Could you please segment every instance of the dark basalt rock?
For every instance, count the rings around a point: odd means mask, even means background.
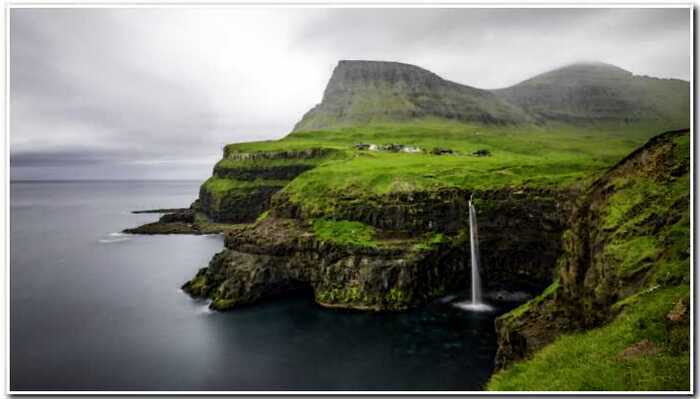
[[[160,209],[138,210],[133,211],[130,213],[137,214],[159,213],[161,214],[170,213],[174,213],[186,211],[190,208],[160,208]]]
[[[315,167],[322,159],[336,153],[337,149],[318,147],[296,150],[241,152],[232,146],[226,146],[224,150],[224,159],[216,165],[213,171],[213,178],[220,179],[228,179],[235,182],[232,187],[224,192],[211,192],[207,187],[206,183],[201,186],[198,201],[198,210],[204,213],[213,221],[219,223],[248,223],[253,221],[263,212],[268,209],[272,196],[283,188],[285,184],[305,172]]]
[[[383,207],[377,202],[376,218],[361,219],[366,215],[371,215],[355,208],[341,212],[351,220],[370,221],[391,244],[392,236],[396,245],[382,245],[377,248],[362,248],[343,246],[316,240],[302,214],[287,202],[276,202],[270,216],[259,223],[227,234],[225,251],[184,288],[193,295],[210,297],[214,308],[223,309],[253,302],[270,296],[281,295],[293,289],[312,289],[318,303],[328,306],[378,310],[399,310],[425,303],[437,296],[467,288],[469,283],[469,265],[466,218],[466,193],[458,189],[393,197],[394,203]],[[520,299],[537,293],[552,282],[557,257],[561,254],[561,238],[574,193],[543,190],[504,190],[476,193],[480,227],[482,260],[482,281],[486,292],[495,291],[503,298],[518,294]],[[424,231],[442,232],[450,238],[444,243],[425,252],[413,250],[421,231]]]
[[[333,217],[337,219],[359,221],[382,230],[413,232],[441,231],[452,234],[458,232],[464,225],[467,204],[466,202],[467,194],[464,190],[446,188],[432,191],[410,192],[398,192],[380,196],[368,196],[359,200],[355,197],[349,196],[345,197],[339,196],[335,198],[336,203]],[[306,212],[286,197],[283,192],[272,198],[271,207],[275,214],[285,218],[308,219],[325,216]]]
[[[225,168],[217,166],[214,170],[214,175],[217,177],[248,181],[253,181],[259,179],[282,180],[289,180],[293,179],[302,173],[315,167],[315,165],[307,164],[289,164],[291,165],[269,166],[243,167],[236,168],[230,167]]]
[[[271,151],[242,152],[231,150],[228,146],[224,148],[224,157],[233,160],[245,161],[266,160],[289,160],[294,159],[298,160],[320,158],[327,156],[336,151],[335,149],[318,147],[296,150]]]
[[[202,213],[198,211],[200,204],[196,201],[190,208],[174,209],[175,212],[166,214],[160,217],[157,222],[148,223],[137,227],[123,230],[124,233],[133,234],[155,235],[168,234],[189,234],[193,235],[208,234],[216,234],[238,228],[238,225],[230,225],[213,223]]]
[[[553,281],[557,260],[563,252],[562,243],[562,236],[567,227],[576,192],[572,191],[538,190],[505,190],[473,193],[479,227],[479,241],[482,266],[482,280],[488,290],[504,290],[510,292],[520,291],[532,294],[539,293]]]
[[[338,245],[317,240],[299,220],[269,218],[256,225],[230,233],[226,237],[226,249],[214,257],[207,268],[203,269],[182,288],[195,297],[206,297],[212,300],[211,307],[218,310],[230,309],[266,298],[283,295],[292,291],[310,289],[318,303],[324,306],[380,311],[405,309],[425,303],[442,294],[466,286],[469,275],[466,271],[464,245],[443,245],[431,251],[413,251],[410,244],[384,248],[368,248]]]
[[[270,203],[272,196],[283,188],[280,186],[261,186],[249,190],[233,191],[227,193],[219,200],[211,193],[201,188],[199,198],[202,211],[210,218],[215,221],[221,223],[246,223],[253,222],[262,213],[269,208]]]
[[[159,219],[159,223],[172,223],[176,222],[185,223],[194,223],[195,217],[195,211],[191,209],[187,209],[172,213],[168,213],[164,215]]]
[[[153,222],[135,228],[131,228],[123,230],[124,233],[133,234],[156,235],[181,234],[206,234],[198,229],[197,226],[191,223],[173,222],[169,222],[165,223],[161,222]]]
[[[467,199],[474,194],[479,226],[483,281],[487,290],[521,291],[531,294],[538,293],[553,281],[556,262],[562,251],[562,235],[566,228],[577,192],[573,190],[526,189],[507,189],[472,193],[457,189],[443,189],[427,192],[399,193],[383,196],[375,196],[359,201],[354,198],[338,198],[334,208],[333,218],[359,221],[382,230],[419,234],[427,232],[439,232],[452,235],[464,232],[467,227]],[[281,193],[272,198],[272,212],[279,217],[301,219],[310,219],[317,216],[305,213]]]

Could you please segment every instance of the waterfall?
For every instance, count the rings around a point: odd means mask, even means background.
[[[476,216],[476,211],[470,198],[468,205],[469,207],[469,218],[470,240],[471,266],[471,282],[472,304],[477,306],[482,304],[481,289],[481,285],[479,271],[479,259],[478,236],[478,228]]]
[[[463,309],[473,311],[488,311],[492,309],[490,306],[482,302],[481,286],[481,282],[479,270],[480,263],[479,250],[478,225],[477,223],[476,210],[472,202],[471,196],[468,202],[469,214],[470,251],[471,259],[471,302],[456,302],[454,305]]]

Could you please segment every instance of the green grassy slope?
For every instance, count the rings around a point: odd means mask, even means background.
[[[537,125],[504,126],[461,123],[432,117],[407,123],[371,124],[357,127],[323,131],[294,133],[277,142],[245,143],[245,150],[311,146],[334,147],[344,154],[296,177],[284,190],[290,199],[313,213],[331,212],[335,196],[354,196],[358,198],[395,192],[431,190],[442,187],[456,187],[475,190],[525,186],[544,186],[573,184],[607,168],[641,144],[661,127],[651,125],[600,125],[584,127],[565,125]],[[416,146],[427,151],[418,153],[398,153],[354,150],[353,145],[359,143],[384,144],[395,143]],[[432,155],[429,151],[434,147],[449,148],[454,154]],[[481,148],[491,151],[491,156],[478,157],[471,154]]]
[[[689,135],[672,138],[673,153],[670,157],[651,153],[641,165],[655,171],[614,176],[606,185],[613,193],[599,206],[599,222],[594,225],[597,249],[589,269],[604,270],[605,275],[588,271],[584,290],[577,297],[579,307],[585,309],[584,314],[594,314],[596,307],[587,306],[592,302],[613,298],[614,302],[610,308],[600,307],[595,318],[618,314],[611,322],[595,329],[562,335],[528,360],[516,363],[493,376],[486,388],[499,391],[532,390],[563,390],[568,391],[591,390],[688,390],[690,373],[689,331],[690,275],[690,184],[688,166],[690,151]],[[542,303],[552,299],[562,285],[558,282],[540,298],[523,305],[503,318],[510,324],[531,314],[556,310],[551,305],[542,307]]]
[[[640,391],[673,390],[684,391],[689,389],[690,368],[689,337],[687,327],[668,331],[664,318],[681,299],[688,298],[688,285],[659,289],[635,297],[634,305],[630,306],[611,323],[603,327],[588,331],[564,335],[538,353],[530,360],[514,364],[511,368],[494,375],[487,386],[487,390],[504,391]],[[658,352],[650,356],[626,359],[619,356],[626,348],[644,339],[650,340]]]

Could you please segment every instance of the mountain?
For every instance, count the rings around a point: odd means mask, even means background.
[[[506,103],[491,92],[448,81],[431,72],[416,66],[394,62],[366,61],[340,61],[334,70],[323,96],[322,102],[309,111],[295,127],[294,131],[311,130],[318,130],[332,127],[353,125],[375,121],[398,121],[430,116],[487,123],[510,123],[525,122],[529,120],[528,116],[518,108]]]
[[[603,63],[578,63],[541,74],[508,88],[492,91],[498,96],[508,102],[521,108],[538,121],[584,122],[599,121],[614,121],[633,122],[654,119],[667,122],[677,123],[679,128],[688,126],[690,101],[689,83],[678,79],[661,79],[637,75],[615,66]]]
[[[371,122],[402,121],[424,117],[432,117],[488,124],[508,124],[562,122],[569,123],[618,122],[627,123],[659,121],[669,128],[687,127],[689,123],[690,96],[688,82],[676,79],[661,79],[635,75],[630,72],[612,65],[601,63],[578,63],[541,74],[511,87],[495,90],[484,90],[448,81],[431,72],[416,66],[394,62],[368,61],[340,61],[334,70],[323,96],[322,102],[310,110],[295,127],[294,131],[318,130],[364,124]]]

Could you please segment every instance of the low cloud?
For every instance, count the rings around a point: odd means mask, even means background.
[[[690,58],[689,9],[339,9],[289,8],[66,9],[13,8],[10,15],[11,115],[11,162],[13,178],[185,178],[206,178],[226,143],[283,137],[310,107],[319,102],[330,73],[339,59],[379,59],[415,63],[450,80],[483,88],[503,87],[564,64],[581,60],[601,60],[641,74],[688,79]]]

